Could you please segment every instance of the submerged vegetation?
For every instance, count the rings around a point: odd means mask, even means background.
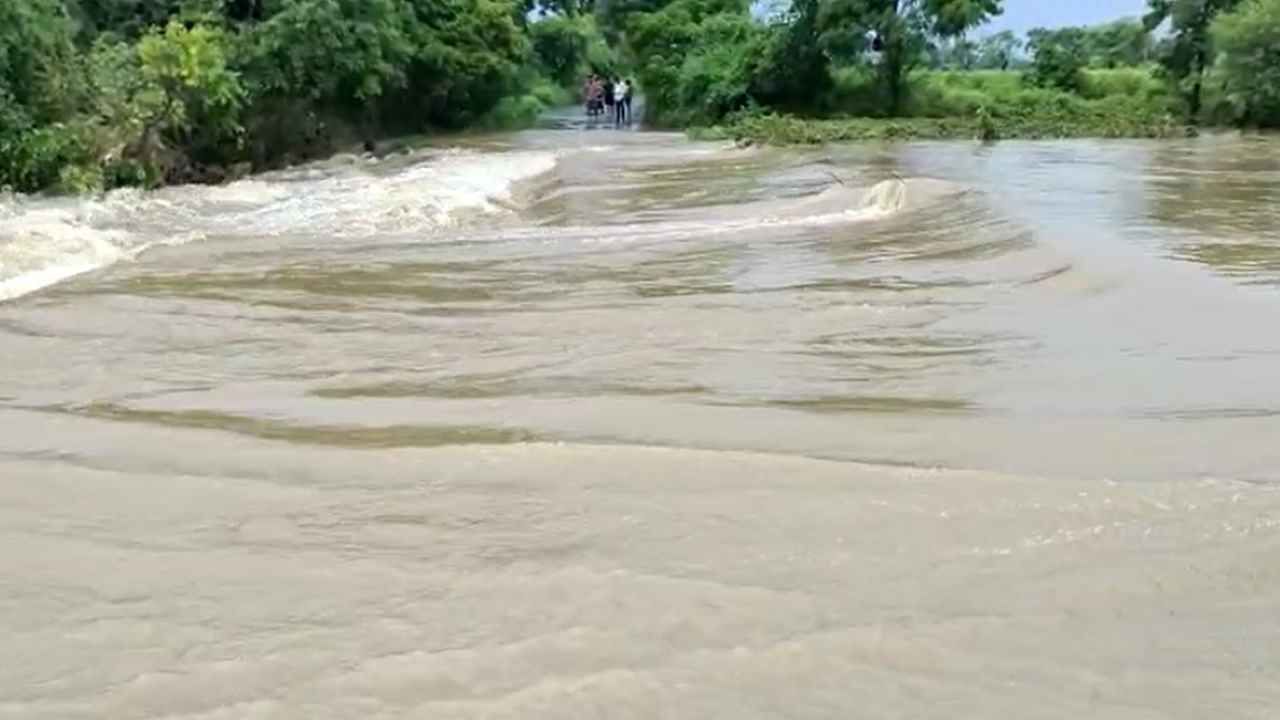
[[[1002,0],[783,0],[771,14],[747,0],[25,0],[0,4],[0,189],[70,191],[221,179],[324,155],[383,137],[444,129],[511,127],[530,124],[548,106],[572,103],[586,72],[633,73],[646,101],[648,123],[752,141],[805,142],[870,138],[957,137],[1170,136],[1200,124],[1280,127],[1280,0],[1149,0],[1149,15],[1096,27],[1034,30],[1024,38],[1007,32],[971,39],[979,27],[1002,11]]]

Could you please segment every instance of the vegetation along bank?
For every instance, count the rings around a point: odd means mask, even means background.
[[[120,186],[219,180],[324,155],[379,138],[432,131],[527,126],[547,106],[573,103],[586,72],[631,74],[645,97],[648,124],[748,142],[811,143],[867,139],[1117,137],[1167,137],[1187,134],[1199,126],[1280,127],[1280,0],[1150,0],[1146,16],[1092,27],[984,34],[983,25],[1002,11],[1002,0],[696,0],[28,0],[0,4],[0,189],[84,191]]]

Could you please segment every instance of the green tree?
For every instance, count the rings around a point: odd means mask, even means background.
[[[57,0],[23,0],[0,3],[0,87],[9,95],[9,101],[25,109],[35,122],[46,122],[62,119],[75,107],[81,92],[79,59],[74,41],[74,27],[61,2]]]
[[[577,17],[590,15],[594,12],[596,4],[594,0],[522,0],[520,8],[522,17],[535,13],[545,16],[554,15],[565,17]]]
[[[242,39],[238,64],[249,79],[254,94],[261,97],[302,96],[328,107],[354,109],[381,95],[387,88],[403,86],[406,81],[406,69],[414,50],[409,31],[409,13],[399,0],[283,0],[279,10],[266,21],[252,28]]]
[[[1089,62],[1086,47],[1086,32],[1081,28],[1072,27],[1053,30],[1039,28],[1028,32],[1028,47],[1032,54],[1032,64],[1026,76],[1029,82],[1039,87],[1054,88],[1077,93],[1083,85],[1083,71]]]
[[[533,22],[528,27],[533,49],[538,61],[552,78],[566,87],[577,80],[586,62],[587,52],[591,41],[590,30],[580,18],[557,16]]]
[[[880,51],[878,69],[891,114],[897,114],[901,109],[905,98],[907,73],[920,61],[930,36],[945,38],[957,37],[1002,12],[1002,0],[825,0],[820,16],[819,29],[824,34],[834,31],[847,34],[850,28],[873,38],[872,49]]]
[[[719,119],[716,109],[733,103],[724,99],[733,95],[746,102],[744,95],[727,89],[740,86],[744,74],[753,79],[762,49],[754,44],[763,30],[750,21],[745,1],[739,0],[676,0],[653,12],[632,11],[628,16],[625,40],[636,60],[641,85],[646,89],[647,118],[660,123],[677,124],[693,121],[714,121]],[[703,102],[690,87],[714,88],[718,99]],[[730,50],[741,55],[730,63]]]
[[[0,4],[0,186],[22,191],[35,191],[58,183],[64,166],[82,161],[87,151],[87,139],[81,126],[68,124],[84,100],[83,63],[74,43],[75,27],[63,5],[55,0],[26,0]]]
[[[227,58],[227,38],[220,29],[197,25],[189,29],[180,22],[172,21],[163,29],[154,29],[142,38],[137,48],[143,86],[136,96],[144,111],[144,123],[134,148],[154,182],[156,172],[167,174],[184,168],[192,155],[202,160],[218,160],[225,143],[237,144],[242,128],[239,114],[244,104],[245,94],[237,74],[229,68]],[[170,151],[176,146],[184,148],[179,154]]]
[[[1101,25],[1086,28],[1084,41],[1091,65],[1096,67],[1111,68],[1126,66],[1135,66],[1147,61],[1150,56],[1152,45],[1150,32],[1139,20],[1125,19]]]
[[[1187,104],[1188,116],[1193,122],[1199,120],[1202,104],[1204,74],[1213,59],[1210,31],[1211,24],[1217,15],[1238,5],[1241,0],[1149,0],[1150,11],[1143,21],[1150,30],[1168,22],[1171,36],[1170,41],[1162,45],[1159,59],[1166,72],[1177,85]]]
[[[790,9],[771,30],[754,85],[762,101],[771,106],[793,109],[807,109],[815,107],[826,94],[831,85],[830,63],[833,43],[830,34],[824,37],[822,23],[824,6],[821,0],[792,0]],[[842,35],[841,40],[853,39],[852,49],[856,51],[859,37]]]
[[[531,55],[528,37],[516,21],[511,0],[406,0],[412,9],[411,44],[414,51],[407,69],[408,84],[403,92],[383,103],[396,113],[418,118],[418,129],[428,123],[438,126],[457,127],[471,122],[492,108],[505,95],[512,91],[517,73]]]
[[[1006,30],[983,39],[979,42],[977,50],[977,64],[979,68],[988,69],[1008,70],[1014,62],[1023,46],[1022,40],[1014,33]]]
[[[1221,53],[1220,67],[1227,87],[1227,96],[1240,122],[1273,128],[1280,127],[1280,0],[1247,0],[1234,11],[1222,14],[1213,24],[1211,35],[1214,45]]]

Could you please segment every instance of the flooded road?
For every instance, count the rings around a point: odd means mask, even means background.
[[[1280,697],[1280,141],[1234,136],[1170,142],[938,143],[810,149],[740,149],[671,135],[567,128],[495,136],[373,160],[347,157],[221,187],[114,193],[98,200],[0,200],[0,638],[0,718],[1064,718],[1272,718]]]

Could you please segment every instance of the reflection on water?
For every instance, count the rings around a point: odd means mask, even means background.
[[[870,707],[906,717],[1264,717],[1279,704],[1280,593],[1280,333],[1280,159],[1274,139],[1223,137],[1174,142],[953,143],[744,150],[662,134],[587,129],[564,116],[553,127],[377,161],[350,157],[219,188],[180,188],[86,200],[3,200],[0,219],[0,571],[0,624],[10,657],[0,667],[0,718],[853,717]]]
[[[1152,220],[1177,230],[1178,236],[1172,247],[1175,257],[1200,262],[1245,283],[1272,284],[1280,282],[1280,158],[1270,138],[1212,139],[1194,147],[1156,146],[1148,169]]]

